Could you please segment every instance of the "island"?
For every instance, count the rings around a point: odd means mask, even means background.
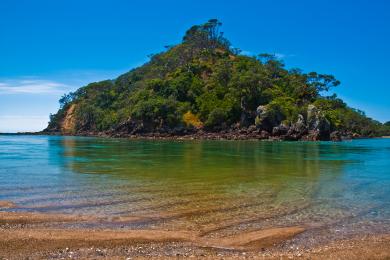
[[[333,75],[311,72],[307,73],[295,68],[287,69],[284,63],[274,55],[264,54],[253,56],[244,55],[238,48],[233,47],[220,30],[221,22],[214,18],[203,24],[192,26],[185,34],[180,44],[166,47],[166,51],[151,55],[149,62],[122,75],[115,79],[92,83],[66,95],[62,96],[58,112],[50,116],[50,121],[43,133],[48,134],[81,135],[124,137],[234,139],[306,140],[310,141],[325,140],[337,141],[351,138],[385,136],[390,136],[390,123],[383,124],[367,117],[363,111],[350,107],[333,93],[331,89],[341,84]]]

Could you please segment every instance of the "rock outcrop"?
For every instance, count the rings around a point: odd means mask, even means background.
[[[272,133],[274,127],[280,124],[284,118],[282,114],[277,111],[274,111],[263,105],[261,105],[257,107],[256,112],[255,124],[258,129],[264,130],[270,133]]]
[[[309,139],[307,140],[329,140],[330,138],[330,132],[331,130],[330,123],[326,118],[324,114],[315,106],[313,105],[309,105],[307,111],[307,119],[308,135]]]
[[[308,140],[312,141],[325,140],[338,140],[342,137],[340,133],[334,133],[330,136],[331,130],[330,122],[326,118],[323,112],[313,105],[308,106],[305,120],[305,115],[299,114],[295,123],[289,123],[283,122],[283,115],[274,110],[271,111],[267,106],[261,106],[263,105],[257,107],[255,124],[258,129],[268,132],[272,137],[284,140]]]

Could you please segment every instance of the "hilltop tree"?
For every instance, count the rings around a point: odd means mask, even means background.
[[[213,50],[219,47],[223,48],[228,49],[230,48],[230,44],[228,40],[224,38],[223,34],[220,30],[222,23],[215,19],[211,19],[206,23],[201,25],[197,25],[193,26],[188,30],[183,38],[183,43],[189,44],[193,47],[198,49],[202,49]]]

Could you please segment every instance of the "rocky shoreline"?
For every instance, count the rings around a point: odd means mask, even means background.
[[[322,112],[313,105],[310,105],[304,115],[298,114],[295,123],[282,121],[282,115],[272,113],[266,106],[260,106],[257,108],[256,115],[251,115],[243,116],[240,123],[219,129],[209,129],[201,127],[194,127],[190,125],[171,128],[167,127],[162,127],[154,128],[143,123],[130,119],[122,123],[107,131],[77,130],[76,132],[73,128],[65,127],[58,129],[47,129],[35,134],[88,136],[121,138],[144,139],[190,140],[259,140],[282,141],[340,141],[366,137],[351,131],[332,129],[331,125]],[[252,123],[254,118],[255,124]]]
[[[289,134],[288,131],[283,134],[277,135],[273,135],[264,130],[260,130],[250,127],[248,128],[244,128],[237,130],[226,130],[218,132],[209,132],[201,130],[197,131],[189,131],[185,129],[177,129],[172,131],[164,132],[140,133],[114,132],[109,131],[107,132],[99,132],[87,131],[76,133],[48,132],[46,131],[34,133],[20,133],[22,134],[45,135],[54,135],[77,136],[95,137],[116,138],[142,139],[155,140],[250,140],[273,141],[332,141],[337,142],[345,140],[371,138],[373,137],[363,136],[351,133],[344,133],[337,131],[331,133],[328,139],[319,139],[317,133],[313,132],[298,136]]]

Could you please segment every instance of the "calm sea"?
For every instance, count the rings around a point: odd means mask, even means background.
[[[299,239],[328,238],[369,233],[390,232],[390,139],[372,139],[347,141],[338,143],[328,142],[278,142],[244,141],[149,141],[76,137],[2,135],[0,139],[0,199],[14,202],[19,207],[8,210],[15,211],[66,213],[104,217],[127,216],[152,216],[153,221],[137,223],[137,227],[158,227],[169,229],[204,230],[208,235],[228,234],[243,230],[252,230],[271,227],[302,225],[309,229]],[[110,221],[93,225],[110,226]],[[129,222],[128,227],[133,228]]]

